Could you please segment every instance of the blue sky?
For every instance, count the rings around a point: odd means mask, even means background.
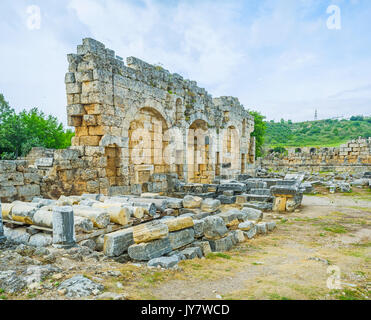
[[[153,64],[160,63],[171,72],[175,72],[193,80],[215,97],[225,95],[237,96],[246,108],[260,111],[270,120],[290,119],[294,121],[311,120],[317,108],[319,118],[362,114],[371,115],[371,0],[247,0],[243,1],[195,0],[172,1],[168,0],[146,0],[142,1],[118,0],[1,0],[0,5],[0,90],[16,110],[37,106],[48,114],[53,114],[66,124],[64,75],[67,70],[66,54],[76,52],[76,47],[84,37],[92,37],[102,42],[122,57],[135,56]],[[327,21],[330,16],[326,11],[330,5],[337,5],[341,11],[341,30],[327,29]],[[31,5],[39,6],[41,14],[40,28],[32,31],[27,24],[29,17],[27,7]]]

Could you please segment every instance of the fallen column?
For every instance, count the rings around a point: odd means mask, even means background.
[[[90,219],[93,223],[95,227],[100,228],[105,228],[110,222],[110,216],[104,209],[75,205],[77,206],[73,206],[73,211],[75,215],[85,217]]]
[[[94,203],[92,207],[95,208],[99,208],[104,210],[108,213],[110,217],[110,221],[117,224],[125,226],[129,223],[130,215],[129,209],[125,207],[120,206],[113,204],[106,203],[102,203],[98,202],[100,203]]]
[[[53,246],[60,248],[64,248],[66,249],[75,246],[76,242],[75,238],[74,215],[72,207],[68,206],[64,206],[62,207],[54,207],[53,212]]]

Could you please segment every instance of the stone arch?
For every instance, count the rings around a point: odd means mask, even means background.
[[[312,154],[316,153],[316,148],[311,148],[310,150],[310,154]]]
[[[191,124],[188,131],[187,136],[187,176],[189,182],[198,183],[210,183],[212,176],[212,166],[210,162],[210,133],[208,129],[208,124],[206,120],[200,119],[195,119]]]
[[[130,123],[128,130],[129,160],[128,158],[129,172],[129,180],[130,184],[141,184],[149,182],[153,173],[167,173],[170,171],[169,164],[163,157],[163,153],[169,144],[164,133],[168,130],[168,126],[166,120],[158,110],[150,107],[142,107],[136,114]]]
[[[222,149],[221,147],[222,153],[222,162],[224,167],[230,169],[234,170],[238,170],[239,166],[240,152],[240,135],[238,129],[233,125],[229,125],[222,133]]]

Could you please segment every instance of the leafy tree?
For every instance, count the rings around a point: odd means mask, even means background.
[[[36,108],[34,108],[29,111],[23,110],[18,114],[11,108],[2,95],[0,95],[0,157],[3,159],[13,159],[20,156],[24,156],[29,152],[31,148],[36,146],[57,149],[69,147],[71,143],[71,139],[74,134],[71,130],[64,131],[63,126],[54,116],[47,116]]]
[[[266,124],[264,120],[265,116],[261,115],[259,112],[255,111],[251,111],[249,112],[254,118],[254,130],[251,135],[255,137],[256,144],[256,148],[255,153],[256,157],[261,157],[262,155],[262,147],[264,143],[264,138],[266,130]]]

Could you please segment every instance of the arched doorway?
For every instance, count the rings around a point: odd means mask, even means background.
[[[161,114],[155,109],[146,107],[139,110],[134,120],[130,123],[129,132],[129,177],[130,183],[142,184],[149,181],[152,174],[155,173],[168,173],[170,169],[168,164],[163,157],[163,153],[169,142],[164,134],[168,128],[165,120]]]
[[[210,183],[212,178],[212,166],[210,163],[210,136],[208,130],[208,126],[205,120],[195,120],[189,128],[187,139],[187,163],[188,167],[187,173],[189,182],[198,183]]]

